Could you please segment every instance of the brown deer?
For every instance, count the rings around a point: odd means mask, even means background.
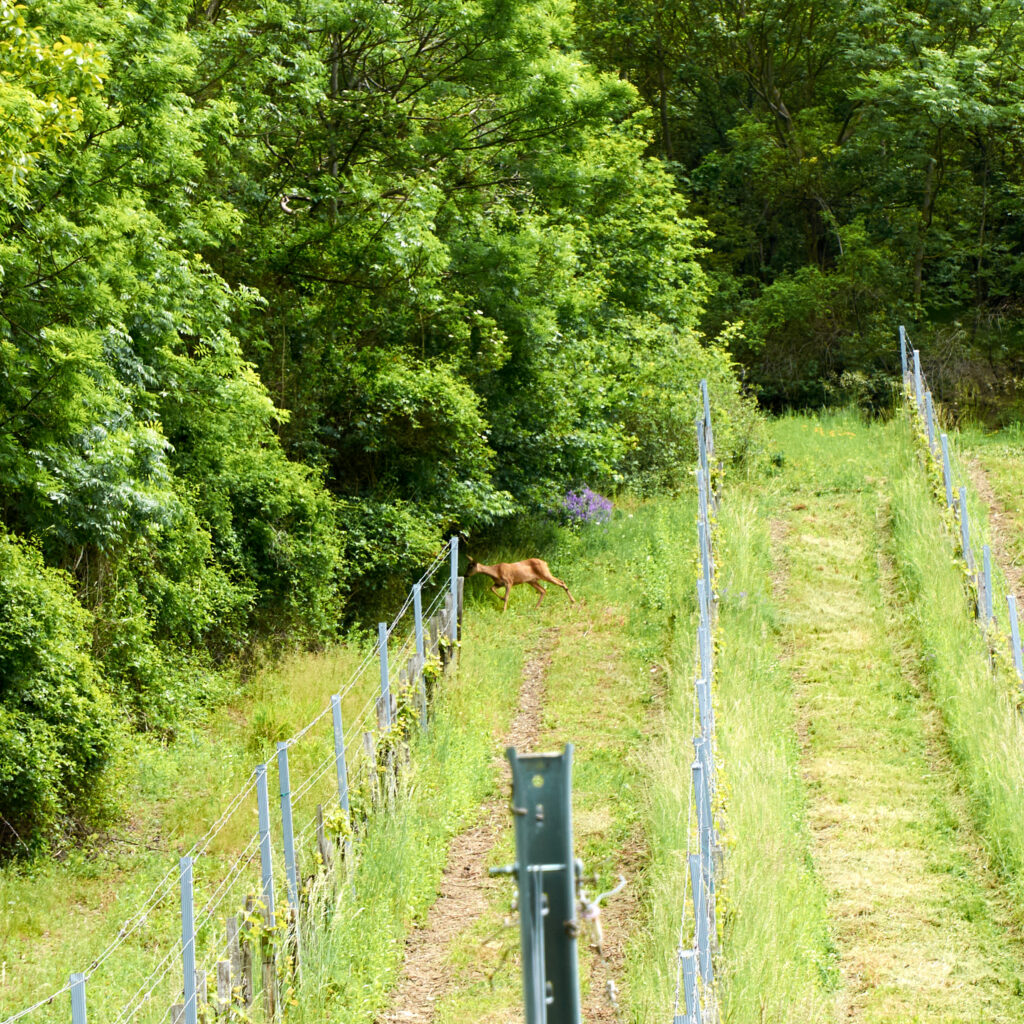
[[[498,563],[494,565],[485,565],[470,559],[467,570],[467,576],[483,573],[496,581],[490,588],[500,599],[499,587],[505,587],[503,612],[507,610],[512,586],[523,583],[528,584],[540,594],[536,607],[541,605],[546,595],[547,591],[540,581],[552,583],[564,589],[572,604],[576,603],[565,583],[552,575],[546,562],[538,558],[532,558],[513,563]]]

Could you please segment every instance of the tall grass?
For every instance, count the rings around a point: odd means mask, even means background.
[[[745,1024],[767,1021],[807,1024],[831,1019],[837,975],[834,953],[826,923],[825,895],[811,863],[790,679],[779,660],[777,617],[771,588],[772,570],[768,524],[763,506],[749,495],[728,493],[723,503],[721,518],[719,657],[717,665],[717,718],[727,849],[723,890],[725,897],[719,989],[724,1021]]]
[[[941,711],[950,746],[960,766],[981,840],[1018,900],[1024,895],[1024,815],[1020,814],[1024,793],[1024,726],[1016,707],[1016,682],[1003,659],[998,657],[994,674],[965,592],[963,563],[954,556],[953,542],[946,540],[943,513],[915,460],[907,433],[901,433],[896,452],[898,469],[892,487],[891,521],[893,554],[908,627],[919,652],[918,666]]]
[[[559,716],[584,738],[578,794],[594,806],[610,808],[611,828],[578,837],[579,850],[613,882],[612,865],[625,872],[640,913],[622,926],[630,928],[622,1001],[633,1021],[670,1019],[673,1002],[678,919],[685,890],[687,798],[693,729],[690,703],[695,629],[696,537],[695,500],[691,494],[630,505],[606,532],[591,533],[582,548],[591,570],[591,612],[599,638],[596,648],[582,647],[561,674],[591,675],[586,705],[591,722],[564,709]]]
[[[374,814],[358,847],[355,869],[332,881],[320,881],[311,899],[311,911],[325,926],[312,929],[304,944],[302,974],[291,997],[289,1020],[360,1024],[377,1019],[396,980],[403,956],[404,936],[412,923],[423,918],[434,900],[451,837],[471,823],[483,800],[494,791],[498,775],[494,758],[498,738],[504,734],[516,706],[523,659],[535,626],[515,629],[509,621],[492,630],[486,644],[464,644],[460,670],[440,691],[430,732],[414,744],[411,767],[394,811]]]
[[[206,831],[241,789],[258,761],[270,760],[271,790],[276,787],[274,745],[314,717],[359,664],[365,652],[355,645],[290,658],[254,679],[245,695],[210,712],[206,719],[182,724],[175,738],[140,733],[127,739],[109,773],[109,800],[122,810],[103,833],[78,837],[59,858],[42,857],[0,867],[0,1019],[63,987],[70,971],[85,971],[153,892],[158,881],[171,871],[171,883],[140,925],[89,980],[88,1002],[95,1015],[113,1019],[165,954],[181,940],[176,874],[179,857]],[[197,911],[208,900],[255,830],[255,795],[251,793],[227,820],[206,854],[195,865]],[[297,787],[334,748],[329,716],[291,752],[291,778]],[[159,1020],[182,986],[176,968],[160,984],[137,1018]],[[258,862],[241,873],[220,914],[238,911],[247,891],[259,890]],[[329,776],[294,808],[297,829],[311,819],[315,802],[330,794],[333,782]],[[349,723],[378,685],[372,673],[342,702]],[[29,1024],[66,1019],[66,995],[32,1014]],[[210,929],[200,928],[200,943]]]

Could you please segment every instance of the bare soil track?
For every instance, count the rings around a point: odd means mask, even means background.
[[[993,557],[1001,567],[1009,588],[1015,596],[1019,606],[1024,596],[1024,568],[1015,559],[1008,533],[1020,531],[1021,525],[1017,517],[1003,506],[995,492],[981,463],[975,458],[968,465],[968,471],[972,482],[978,494],[989,510],[990,543]]]
[[[428,913],[426,922],[407,938],[403,967],[391,1007],[378,1019],[380,1024],[430,1024],[435,1018],[435,1008],[450,986],[449,954],[453,941],[486,911],[494,887],[504,884],[486,876],[486,861],[509,817],[507,802],[498,796],[483,807],[480,823],[452,840],[438,898]],[[558,640],[558,629],[553,627],[545,631],[524,665],[517,712],[502,747],[513,746],[520,750],[532,749],[539,738],[544,700],[544,682],[552,651]],[[511,777],[507,762],[500,756],[502,766],[502,787],[507,793]]]

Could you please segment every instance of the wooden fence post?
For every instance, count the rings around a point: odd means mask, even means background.
[[[195,983],[197,1016],[200,1021],[205,1021],[207,1014],[206,1012],[208,999],[207,972],[201,969],[196,969],[195,974]]]
[[[216,970],[217,974],[216,979],[216,1012],[218,1016],[226,1016],[230,1011],[232,1003],[232,960],[217,961]]]
[[[252,920],[255,914],[255,900],[252,894],[248,894],[244,906],[244,914],[239,934],[242,1004],[247,1009],[252,1006],[254,999],[254,945],[252,935]]]

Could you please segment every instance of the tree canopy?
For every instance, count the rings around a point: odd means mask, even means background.
[[[891,373],[894,323],[926,325],[941,356],[930,376],[935,384],[951,380],[938,372],[951,360],[961,378],[971,379],[971,360],[1016,365],[1024,351],[1019,333],[1022,239],[1020,188],[1023,25],[1015,2],[851,3],[846,0],[756,0],[752,3],[580,0],[578,20],[582,48],[599,65],[620,70],[658,113],[656,150],[674,166],[677,179],[711,229],[709,269],[716,289],[704,324],[709,328],[741,319],[746,326],[733,348],[767,402],[778,405],[821,402],[846,373],[870,392],[874,375]]]
[[[553,514],[570,488],[674,488],[687,480],[698,378],[709,377],[721,415],[721,450],[741,452],[749,415],[723,344],[705,341],[698,328],[710,287],[699,260],[708,235],[652,148],[651,119],[640,93],[616,73],[598,70],[581,55],[571,4],[485,0],[261,0],[124,0],[35,0],[26,6],[0,0],[0,560],[6,565],[0,638],[0,729],[17,758],[0,761],[0,810],[11,831],[40,836],[73,809],[123,728],[167,730],[225,693],[237,668],[256,647],[327,641],[389,584],[412,575],[455,529],[478,534],[524,512]]]

